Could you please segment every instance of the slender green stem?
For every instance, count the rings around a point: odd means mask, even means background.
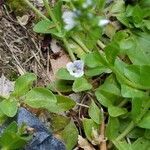
[[[66,47],[69,54],[72,60],[72,61],[76,60],[76,59],[72,51],[66,38],[63,38],[63,40],[65,47]]]
[[[41,12],[34,6],[33,5],[30,1],[29,3],[29,0],[23,0],[36,14],[42,18],[46,20],[49,20],[47,17],[42,14],[42,12]]]
[[[136,120],[136,122],[135,124],[132,120],[130,123],[127,127],[115,140],[118,141],[124,138],[136,125],[136,124],[140,122],[140,121],[147,112],[149,109],[150,101],[148,101],[146,105],[145,106],[145,107],[142,112],[141,112]]]
[[[132,121],[131,121],[127,128],[116,138],[116,141],[118,141],[124,138],[135,126],[134,122]]]
[[[75,9],[75,7],[73,3],[71,2],[73,1],[70,1],[70,5],[72,9]]]
[[[55,24],[58,31],[59,32],[61,33],[61,29],[56,18],[55,17],[55,16],[52,11],[50,6],[48,0],[43,0],[44,5],[48,13],[52,20]]]
[[[125,100],[122,100],[118,106],[118,107],[122,107],[128,102],[127,99],[123,99]]]
[[[101,49],[104,49],[105,47],[105,45],[99,40],[98,39],[97,44]]]
[[[2,147],[1,150],[10,150],[6,147]]]
[[[80,39],[74,36],[74,37],[71,38],[83,49],[86,53],[90,53],[91,52]]]

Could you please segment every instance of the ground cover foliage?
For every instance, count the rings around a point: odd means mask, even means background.
[[[43,4],[46,12],[45,14],[38,9],[28,0],[21,1],[30,8],[39,18],[36,22],[33,28],[34,32],[41,34],[51,34],[53,38],[57,39],[73,61],[66,64],[66,67],[59,69],[56,74],[56,79],[45,87],[36,87],[37,76],[33,73],[26,73],[15,80],[14,91],[6,95],[4,93],[0,98],[0,116],[2,124],[8,118],[15,117],[20,106],[38,111],[46,113],[47,112],[51,119],[49,128],[52,128],[54,134],[64,142],[67,150],[77,149],[81,148],[87,150],[101,149],[102,150],[110,149],[127,150],[148,150],[150,146],[150,92],[150,30],[150,0],[129,1],[131,2],[120,0],[113,1],[97,0],[59,0],[53,3],[53,7],[47,0],[43,0]],[[28,136],[24,137],[25,129],[25,125],[17,127],[17,124],[13,122],[4,131],[0,138],[0,145],[4,150],[17,149],[25,146],[32,137],[32,133]],[[72,94],[81,97],[79,101],[73,99]],[[15,135],[15,142],[7,142],[13,140]]]

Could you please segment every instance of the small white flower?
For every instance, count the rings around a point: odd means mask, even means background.
[[[87,8],[92,5],[92,0],[85,0],[85,1],[82,5],[82,7],[86,9]]]
[[[72,28],[76,26],[76,20],[75,22],[76,14],[74,12],[70,11],[65,11],[62,16],[62,18],[65,24],[65,27],[64,28],[68,31],[72,29]]]
[[[103,26],[107,25],[110,21],[107,19],[100,19],[98,24],[99,26]]]
[[[66,66],[67,69],[70,74],[71,75],[77,78],[78,78],[84,75],[84,62],[81,60],[77,60],[73,62],[69,62]]]

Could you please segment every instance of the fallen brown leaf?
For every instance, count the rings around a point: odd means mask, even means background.
[[[50,72],[52,82],[55,78],[55,75],[57,71],[61,68],[66,68],[66,64],[71,61],[69,57],[66,53],[62,52],[62,54],[60,55],[61,56],[56,59],[52,59],[52,57],[50,60],[52,72]]]
[[[0,79],[0,96],[8,98],[6,97],[9,97],[10,93],[14,90],[14,82],[13,82],[9,80],[2,74],[1,78]]]
[[[79,147],[85,150],[95,150],[95,148],[85,139],[81,136],[79,134],[78,139],[78,143]]]

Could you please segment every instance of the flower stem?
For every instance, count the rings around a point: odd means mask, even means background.
[[[105,45],[99,40],[98,39],[97,44],[101,49],[104,49],[105,47]]]
[[[34,11],[37,15],[45,20],[49,20],[46,16],[41,13],[43,12],[41,12],[30,2],[28,1],[30,0],[24,0],[25,3]]]
[[[116,141],[118,141],[124,138],[136,125],[137,124],[138,124],[143,117],[147,112],[149,109],[150,101],[148,101],[145,106],[145,109],[144,107],[142,112],[141,112],[136,120],[136,122],[131,121],[129,125],[127,127],[115,140]]]
[[[10,150],[6,147],[2,147],[1,150]]]
[[[52,20],[55,24],[58,31],[59,32],[61,33],[61,29],[56,18],[55,17],[55,16],[52,11],[50,6],[48,0],[43,0],[44,5],[48,13]]]
[[[63,40],[65,47],[66,47],[70,57],[71,57],[72,61],[75,61],[76,59],[72,51],[66,38],[63,38]]]
[[[122,100],[121,102],[118,106],[118,107],[122,107],[128,102],[127,99]]]
[[[124,138],[135,126],[134,122],[132,120],[129,125],[127,127],[115,140],[118,141]]]
[[[83,49],[86,53],[90,53],[91,52],[85,45],[81,40],[74,36],[74,37],[71,38]]]

